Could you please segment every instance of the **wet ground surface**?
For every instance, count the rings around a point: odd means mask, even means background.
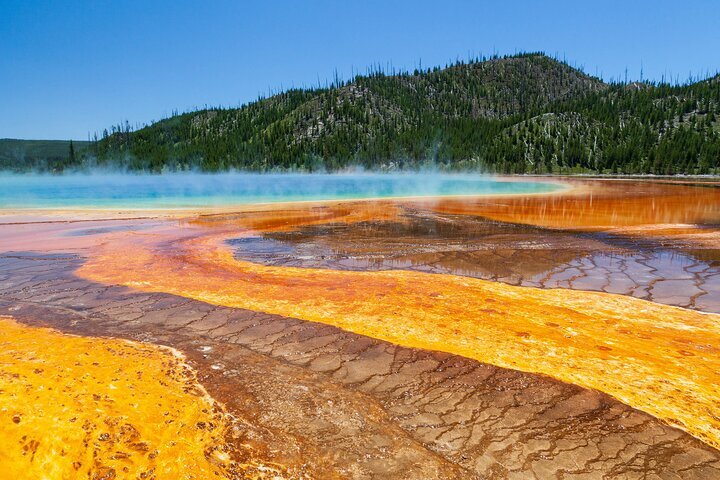
[[[720,474],[720,453],[687,434],[666,425],[603,394],[536,375],[486,365],[457,356],[400,347],[319,324],[231,308],[219,307],[166,294],[136,293],[122,287],[104,286],[78,279],[72,273],[84,260],[76,254],[38,255],[18,252],[0,256],[0,312],[30,322],[49,324],[64,331],[89,335],[107,335],[170,345],[186,353],[210,394],[238,414],[232,440],[250,446],[258,459],[283,466],[287,476],[377,478],[717,478]]]
[[[720,312],[720,257],[717,249],[673,249],[658,241],[607,234],[548,229],[490,220],[475,216],[455,215],[405,208],[396,221],[343,223],[308,226],[292,231],[271,232],[256,236],[246,236],[228,241],[234,250],[236,258],[269,265],[350,270],[380,270],[397,269],[468,276],[516,285],[546,288],[564,288],[622,294],[666,304],[716,313]]]
[[[236,445],[237,463],[251,461],[278,467],[253,473],[257,477],[280,475],[291,478],[666,479],[720,479],[720,452],[687,433],[674,428],[607,395],[541,375],[505,369],[450,354],[403,347],[319,323],[218,305],[163,293],[142,292],[82,279],[75,274],[98,244],[111,241],[114,235],[143,235],[164,225],[162,220],[119,220],[57,224],[50,217],[46,225],[0,225],[0,313],[31,325],[50,326],[69,333],[125,338],[171,346],[185,353],[204,387],[235,416],[228,441]],[[633,185],[621,184],[589,202],[573,197],[439,202],[425,205],[379,203],[375,210],[352,207],[237,214],[237,236],[228,241],[237,259],[268,265],[361,271],[396,269],[468,276],[518,285],[618,293],[707,312],[720,312],[720,248],[715,235],[719,206],[717,189],[682,186],[683,192],[642,186],[654,200],[650,205]],[[689,235],[666,237],[656,228],[649,234],[639,228],[659,224],[686,227]],[[215,217],[188,219],[189,224],[214,228]],[[232,215],[220,215],[216,221],[226,226]]]

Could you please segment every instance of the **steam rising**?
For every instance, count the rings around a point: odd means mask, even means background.
[[[376,173],[315,174],[284,173],[279,174],[226,173],[220,174],[190,173],[178,173],[159,175],[133,175],[112,173],[108,174],[42,175],[0,175],[0,208],[60,208],[67,207],[168,208],[195,207],[293,201],[428,196],[493,194],[546,192],[555,189],[553,185],[535,182],[512,182],[500,181],[489,176],[461,174],[421,173],[380,174]]]

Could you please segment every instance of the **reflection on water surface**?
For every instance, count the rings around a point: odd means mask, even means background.
[[[599,233],[581,233],[493,221],[473,216],[450,215],[407,209],[396,221],[335,223],[303,227],[298,230],[272,232],[228,240],[237,259],[253,261],[267,265],[329,268],[347,270],[374,270],[403,269],[437,273],[446,273],[500,281],[516,285],[550,288],[565,288],[623,294],[667,304],[720,313],[720,269],[713,249],[685,251],[665,247],[659,242],[641,238],[635,239]]]

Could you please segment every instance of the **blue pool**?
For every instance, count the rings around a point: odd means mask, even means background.
[[[508,194],[528,194],[549,192],[561,188],[555,184],[531,181],[505,181],[488,176],[465,174],[414,173],[402,174],[256,174],[230,173],[218,174],[179,173],[160,175],[99,174],[81,175],[20,175],[0,174],[0,209],[43,208],[127,208],[150,209],[220,206],[273,202],[425,196]]]

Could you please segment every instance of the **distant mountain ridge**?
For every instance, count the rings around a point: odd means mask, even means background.
[[[427,166],[450,170],[476,170],[507,173],[717,173],[720,166],[720,82],[717,77],[683,86],[643,83],[607,83],[539,52],[457,63],[446,68],[391,74],[375,71],[347,82],[337,81],[325,88],[293,89],[232,109],[208,109],[177,115],[132,132],[127,126],[117,126],[92,143],[76,164],[113,165],[134,170],[160,171],[193,168],[212,171],[234,168],[262,171],[282,169],[333,170],[356,166],[373,169],[409,169]]]
[[[20,171],[29,170],[61,170],[71,163],[75,164],[80,162],[80,152],[89,145],[89,141],[51,140],[29,140],[0,138],[0,170],[16,170]],[[76,158],[71,161],[71,156],[75,155],[78,151]],[[71,152],[71,142],[73,146]]]

